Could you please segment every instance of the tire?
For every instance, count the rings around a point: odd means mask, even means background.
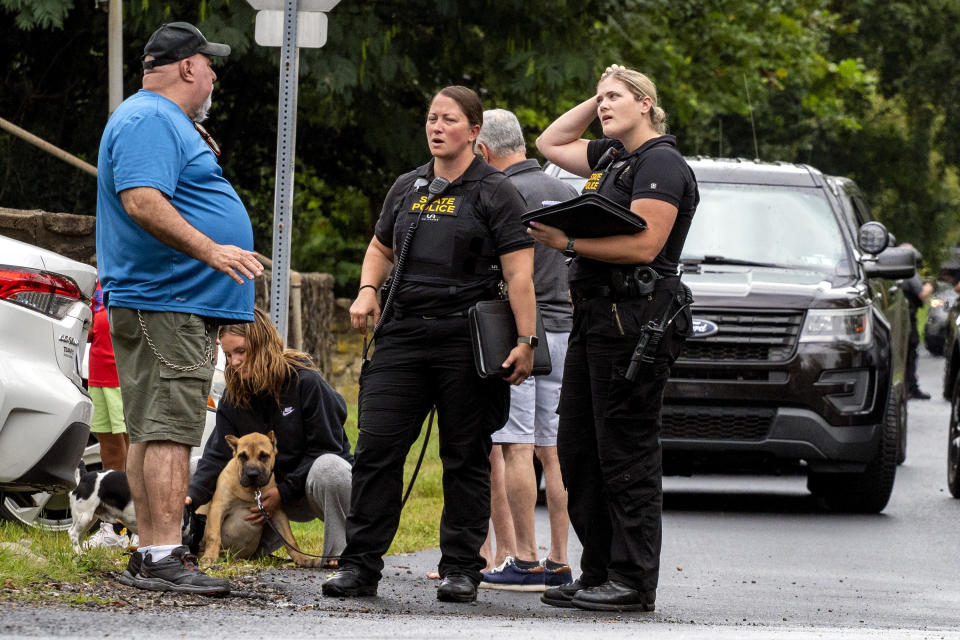
[[[947,482],[950,493],[955,498],[960,498],[960,375],[954,379],[951,397],[951,411],[948,432],[947,455]]]
[[[18,523],[26,527],[50,531],[65,531],[72,525],[72,519],[69,504],[68,492],[52,494],[44,492],[29,493],[7,492],[0,494],[0,519]]]
[[[808,478],[808,489],[817,496],[821,497],[831,510],[855,513],[879,513],[884,509],[888,502],[893,489],[901,442],[900,411],[901,404],[895,387],[891,385],[876,455],[868,462],[865,471],[858,473],[811,473]]]
[[[908,409],[905,394],[901,387],[897,395],[897,401],[899,405],[898,414],[899,426],[898,424],[899,433],[897,462],[897,466],[902,464],[906,461],[907,449]]]

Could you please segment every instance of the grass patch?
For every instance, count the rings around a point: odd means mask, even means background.
[[[0,549],[0,588],[9,589],[43,581],[62,582],[81,580],[109,571],[122,571],[126,564],[126,559],[119,550],[101,549],[92,549],[82,555],[75,555],[65,532],[49,532],[26,529],[16,523],[0,522],[0,542],[9,543],[6,548]]]
[[[14,543],[14,549],[0,549],[0,596],[5,592],[18,598],[34,598],[75,602],[77,595],[57,594],[56,583],[110,579],[125,568],[128,556],[119,549],[91,549],[80,555],[74,554],[66,532],[55,532],[26,529],[18,524],[0,521],[0,543]],[[439,546],[438,527],[443,504],[442,491],[442,470],[438,450],[438,441],[435,422],[434,430],[417,480],[401,519],[398,533],[388,553],[408,552]],[[227,577],[245,574],[270,567],[284,565],[282,561],[270,558],[254,561],[241,560],[227,556],[208,569],[211,575]],[[307,523],[290,523],[300,547],[304,552],[320,554],[323,541],[323,522],[314,521]],[[357,442],[357,390],[355,385],[344,393],[348,406],[347,432],[352,446]],[[408,483],[419,454],[426,430],[425,425],[421,435],[409,452],[405,468],[404,488]],[[274,555],[286,558],[286,550],[280,549]],[[38,561],[31,553],[47,561]]]

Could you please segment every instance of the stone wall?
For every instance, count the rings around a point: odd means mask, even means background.
[[[93,264],[96,249],[95,232],[96,217],[66,213],[54,213],[37,210],[28,211],[9,209],[0,207],[0,234],[24,242],[48,249],[84,263]]]

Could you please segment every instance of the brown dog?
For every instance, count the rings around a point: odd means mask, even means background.
[[[239,438],[231,435],[224,436],[227,442],[234,451],[234,455],[219,475],[215,492],[209,508],[203,543],[204,548],[202,560],[206,562],[215,562],[222,548],[231,550],[238,558],[251,558],[258,548],[266,523],[255,524],[245,519],[251,513],[249,508],[256,505],[256,491],[274,487],[273,467],[277,451],[275,433],[271,430],[268,434],[252,433]],[[298,547],[292,533],[288,519],[283,510],[279,509],[270,517],[276,529],[292,545]],[[310,557],[292,550],[287,551],[298,566],[311,567],[321,566],[322,559]]]

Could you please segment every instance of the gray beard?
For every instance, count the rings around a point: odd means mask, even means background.
[[[207,119],[209,111],[212,105],[212,89],[211,92],[206,98],[202,105],[193,116],[193,121],[197,123],[201,123]]]

